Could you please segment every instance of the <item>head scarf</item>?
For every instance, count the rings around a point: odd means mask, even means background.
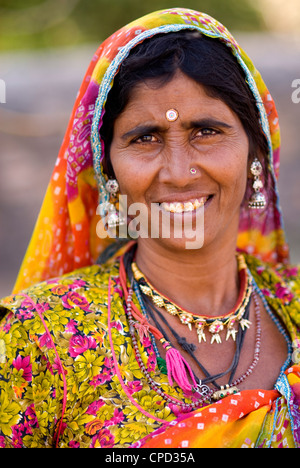
[[[94,55],[82,82],[69,123],[32,237],[20,270],[14,290],[16,292],[40,281],[63,274],[95,262],[101,252],[114,240],[103,235],[104,228],[97,210],[99,199],[107,196],[104,189],[105,179],[102,166],[104,148],[99,133],[108,93],[113,85],[113,80],[122,62],[136,45],[157,34],[175,32],[186,30],[196,30],[227,45],[244,71],[247,83],[255,98],[260,117],[260,125],[268,143],[269,152],[267,161],[270,181],[267,208],[259,215],[250,214],[250,210],[241,209],[239,233],[237,248],[254,255],[269,263],[286,262],[288,258],[288,247],[285,241],[277,184],[279,165],[280,136],[277,112],[272,98],[259,73],[249,58],[224,26],[208,15],[188,9],[174,8],[151,13],[129,24],[116,32],[101,45]]]

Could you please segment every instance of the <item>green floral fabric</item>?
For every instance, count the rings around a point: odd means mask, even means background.
[[[151,388],[136,359],[124,309],[123,294],[119,280],[119,262],[108,265],[87,267],[61,277],[40,283],[21,293],[2,299],[0,305],[0,447],[108,447],[124,447],[129,446],[181,415],[180,407],[163,399]],[[293,340],[298,337],[300,310],[300,284],[298,268],[279,267],[276,271],[248,255],[247,262],[253,276],[271,307],[281,319]],[[165,393],[186,402],[180,387],[169,385],[167,375],[158,367],[156,357],[150,338],[145,338],[143,343],[139,343],[142,359],[152,377]],[[108,313],[108,282],[111,276],[113,287],[111,298],[110,317]]]

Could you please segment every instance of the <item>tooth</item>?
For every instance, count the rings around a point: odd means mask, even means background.
[[[193,203],[189,201],[190,202],[185,202],[184,205],[184,211],[193,211],[194,209],[194,205]]]
[[[180,203],[176,202],[172,203],[170,203],[169,207],[169,211],[173,212],[174,213],[178,213],[182,212],[181,205]]]
[[[168,203],[164,202],[161,204],[161,207],[166,211],[170,211],[170,208]]]
[[[181,203],[175,203],[175,212],[178,213],[182,213],[182,212],[184,209],[184,205]]]
[[[192,200],[183,203],[179,202],[170,202],[172,203],[163,202],[162,201],[161,206],[165,211],[170,212],[177,213],[181,213],[184,211],[188,212],[191,211],[195,210],[200,207],[204,205],[208,198],[209,197],[201,197],[201,198],[190,201]]]
[[[199,206],[203,206],[207,200],[207,197],[202,197],[199,201]]]

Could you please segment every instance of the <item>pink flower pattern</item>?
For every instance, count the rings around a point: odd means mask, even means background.
[[[69,352],[71,357],[75,358],[89,349],[96,349],[97,345],[96,341],[91,337],[78,334],[76,334],[71,338],[69,348]]]
[[[30,360],[30,356],[24,357],[23,359],[20,355],[15,359],[13,361],[13,365],[18,371],[23,370],[23,377],[28,383],[31,379],[32,366]]]
[[[16,342],[16,354],[11,358],[12,374],[16,383],[12,401],[19,406],[22,401],[22,409],[11,424],[9,436],[1,430],[0,418],[0,447],[5,447],[9,441],[9,445],[16,448],[26,446],[28,440],[35,441],[35,434],[44,430],[39,431],[39,417],[42,422],[47,410],[48,427],[53,435],[60,422],[63,378],[67,381],[67,415],[61,424],[62,431],[59,439],[64,446],[75,448],[81,447],[81,433],[86,446],[108,448],[120,445],[123,436],[127,445],[133,444],[137,437],[136,430],[145,431],[139,417],[144,421],[145,415],[138,412],[132,401],[137,401],[139,405],[145,404],[144,410],[168,421],[181,417],[189,411],[176,404],[167,403],[150,389],[145,377],[141,377],[141,371],[128,340],[128,326],[123,306],[124,296],[120,297],[117,292],[120,285],[116,285],[113,295],[118,304],[118,309],[112,311],[112,317],[109,325],[113,339],[117,359],[113,356],[108,335],[108,320],[104,305],[93,304],[93,296],[89,293],[96,289],[87,268],[78,276],[70,276],[74,281],[67,278],[58,285],[56,281],[54,288],[45,287],[42,300],[34,309],[34,302],[27,299],[20,300],[17,308],[14,301],[14,314],[8,313],[1,323],[0,333],[10,335],[6,343]],[[283,303],[286,307],[295,304],[294,296],[288,286],[288,278],[294,281],[292,274],[281,281],[281,275],[275,276],[276,281],[270,281],[268,266],[261,265],[251,270],[266,299],[281,308]],[[148,372],[154,373],[156,379],[166,385],[167,376],[163,376],[157,365],[156,355],[150,337],[145,335],[141,344],[141,350]],[[15,334],[20,323],[24,323],[30,337],[30,345],[26,353],[22,347],[23,336],[15,341]],[[49,328],[45,329],[38,317],[37,310]],[[77,421],[84,421],[76,433]],[[81,279],[81,276],[90,280],[91,288],[87,282]],[[299,399],[295,386],[295,403]],[[175,393],[175,398],[180,399],[183,395]],[[49,444],[55,443],[55,438],[51,437]],[[33,391],[36,400],[30,401]],[[43,299],[48,293],[48,303]],[[154,424],[153,429],[159,427]]]
[[[87,312],[90,310],[88,301],[87,301],[85,297],[74,291],[71,291],[62,297],[62,303],[65,308],[70,309],[75,308],[73,307],[78,307],[82,310],[83,310]]]

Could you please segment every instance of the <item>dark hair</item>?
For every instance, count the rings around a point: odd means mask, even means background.
[[[229,48],[223,43],[218,40],[202,35],[198,32],[185,31],[176,33],[161,34],[147,40],[135,47],[121,65],[118,73],[115,78],[113,86],[108,95],[103,122],[100,132],[105,148],[104,169],[109,176],[113,176],[113,171],[110,161],[110,147],[113,136],[114,123],[119,114],[123,111],[129,101],[133,89],[135,85],[146,80],[157,80],[159,86],[168,83],[174,76],[177,70],[179,70],[198,83],[204,86],[208,95],[220,99],[228,105],[239,118],[249,139],[249,157],[251,161],[260,152],[265,157],[268,152],[268,145],[259,123],[259,115],[254,97],[246,83],[246,78],[244,72]]]

